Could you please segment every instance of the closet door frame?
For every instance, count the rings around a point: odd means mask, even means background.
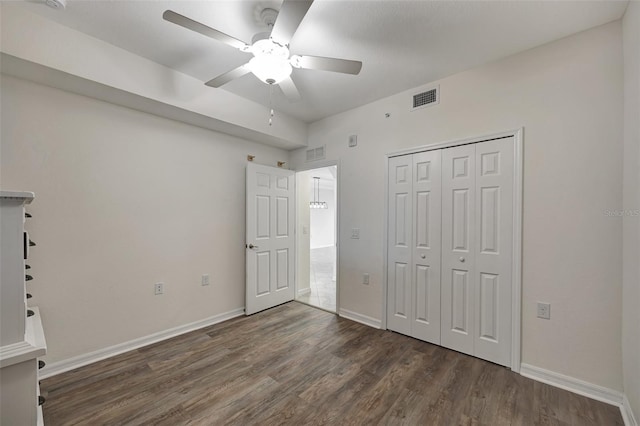
[[[492,140],[512,137],[514,145],[513,158],[514,165],[513,182],[513,227],[512,250],[513,255],[512,270],[512,311],[511,370],[519,374],[521,365],[521,339],[522,279],[522,230],[523,158],[523,128],[507,131],[489,135],[439,143],[417,147],[389,153],[385,156],[385,198],[383,260],[383,275],[384,279],[382,292],[381,321],[381,328],[387,330],[387,298],[388,284],[387,280],[388,236],[388,229],[389,159],[398,156],[470,144],[474,144]]]

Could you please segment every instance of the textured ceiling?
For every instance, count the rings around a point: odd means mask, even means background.
[[[302,96],[301,101],[289,102],[276,87],[273,93],[273,107],[308,123],[435,80],[620,18],[624,12],[628,1],[359,1],[315,0],[290,44],[292,53],[360,60],[364,63],[360,75],[355,76],[319,71],[294,69],[292,76]],[[88,1],[68,0],[66,10],[54,10],[35,0],[20,5],[52,20],[204,81],[247,62],[251,56],[221,43],[162,20],[163,10],[171,9],[249,43],[253,34],[267,30],[258,17],[264,7],[279,9],[281,1]],[[203,86],[202,90],[225,90],[268,106],[270,87],[249,74],[218,89]]]

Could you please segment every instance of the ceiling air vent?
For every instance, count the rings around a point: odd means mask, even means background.
[[[314,161],[324,159],[325,157],[325,146],[309,149],[306,152],[306,162]]]
[[[428,106],[434,105],[439,103],[439,86],[430,89],[413,95],[413,104],[411,109],[412,111],[418,109]]]

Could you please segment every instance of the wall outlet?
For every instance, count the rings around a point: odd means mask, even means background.
[[[368,273],[364,273],[363,276],[363,281],[362,281],[364,285],[369,285],[370,281],[370,274]]]
[[[351,238],[354,239],[359,239],[360,237],[360,229],[358,228],[352,228],[351,234]]]
[[[543,319],[550,319],[550,304],[546,303],[542,303],[538,302],[537,307],[537,317]]]
[[[155,295],[162,295],[164,292],[164,283],[160,282],[154,285],[154,291]]]
[[[201,284],[202,286],[206,286],[210,285],[210,278],[208,274],[203,274],[201,280]]]

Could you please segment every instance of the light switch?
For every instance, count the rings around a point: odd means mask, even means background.
[[[308,233],[308,227],[303,225],[302,230],[303,235],[307,235]]]

